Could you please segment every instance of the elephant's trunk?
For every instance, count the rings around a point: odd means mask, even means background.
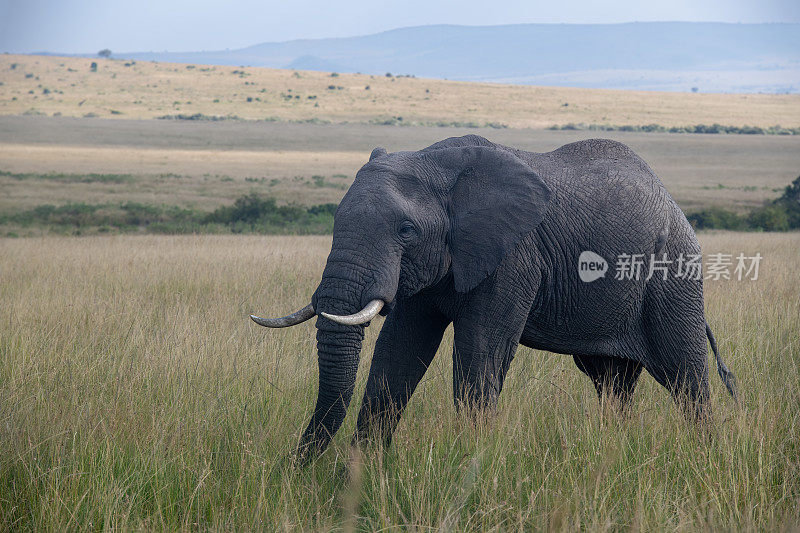
[[[324,450],[343,422],[353,393],[358,367],[364,327],[360,325],[354,326],[345,326],[334,323],[323,317],[319,317],[317,324],[317,335],[319,378],[319,388],[316,403],[312,417],[302,436],[298,451],[300,458],[306,459]]]
[[[322,283],[312,299],[315,308],[319,312],[316,322],[319,375],[319,388],[316,403],[312,417],[302,436],[298,451],[299,456],[305,460],[324,450],[343,422],[353,393],[364,332],[364,324],[344,325],[325,317],[324,314],[347,315],[361,310],[360,302],[354,298],[354,302],[347,302],[347,296],[361,295],[362,289],[359,283],[345,281],[340,277],[323,275]]]
[[[312,417],[302,436],[298,451],[301,458],[306,459],[324,450],[344,420],[354,389],[365,326],[382,309],[388,311],[397,291],[397,282],[399,274],[399,260],[392,261],[377,257],[365,257],[363,243],[353,241],[346,235],[337,235],[335,230],[333,245],[320,284],[312,298],[312,305],[317,314],[317,339],[319,374],[319,389],[316,403]]]

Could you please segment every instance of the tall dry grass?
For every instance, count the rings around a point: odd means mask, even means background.
[[[590,384],[568,357],[520,348],[509,375],[496,419],[475,426],[459,419],[452,406],[449,333],[387,450],[376,445],[352,456],[348,444],[354,427],[355,404],[332,448],[312,466],[296,469],[288,458],[313,405],[317,384],[312,322],[280,332],[258,328],[247,319],[247,313],[278,314],[305,304],[319,277],[330,241],[323,237],[109,237],[0,240],[0,529],[366,529],[437,528],[455,530],[570,529],[791,529],[800,526],[800,290],[798,234],[719,234],[702,235],[705,252],[763,253],[759,281],[709,282],[707,288],[708,315],[724,358],[738,376],[743,409],[736,411],[715,374],[712,378],[714,425],[701,434],[681,417],[664,390],[643,376],[628,421],[602,414]],[[359,401],[379,322],[368,329],[354,404]]]

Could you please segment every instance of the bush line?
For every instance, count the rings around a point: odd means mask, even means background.
[[[67,183],[107,183],[118,184],[136,182],[137,176],[130,174],[115,174],[83,173],[77,174],[58,172],[39,173],[21,172],[13,172],[0,170],[0,177],[7,177],[18,181],[35,180],[46,180]],[[156,176],[161,178],[182,177],[180,175],[169,173],[163,173]]]
[[[233,205],[220,207],[211,212],[175,206],[157,206],[134,202],[97,204],[71,203],[60,206],[43,205],[19,213],[0,215],[0,225],[15,225],[23,228],[43,227],[57,233],[80,234],[87,232],[143,232],[161,234],[224,233],[283,234],[331,234],[333,227],[333,216],[337,205],[330,203],[307,207],[294,204],[278,205],[274,198],[252,193],[236,199]]]
[[[800,175],[784,190],[781,197],[751,211],[745,215],[740,215],[732,211],[718,207],[708,208],[687,214],[687,218],[695,229],[721,229],[745,231],[785,231],[800,229]]]
[[[777,125],[766,127],[744,125],[740,126],[724,125],[715,123],[710,125],[702,124],[668,127],[657,124],[633,125],[589,124],[583,123],[569,123],[549,126],[547,130],[594,131],[665,133],[727,134],[765,135],[800,135],[800,127],[784,127]],[[413,126],[455,128],[480,128],[505,129],[509,127],[507,124],[496,122],[462,121],[420,121],[406,120],[399,116],[371,118],[367,123],[373,125],[396,126]],[[272,116],[256,119],[244,119],[236,115],[217,116],[200,113],[188,114],[180,114],[163,115],[155,118],[161,120],[196,121],[227,121],[282,122],[304,124],[334,124],[332,120],[315,118],[303,119],[282,119]],[[357,123],[345,121],[339,124]]]
[[[562,125],[554,125],[549,127],[550,130],[606,131],[634,132],[685,133],[708,134],[741,134],[764,135],[800,135],[800,127],[784,127],[777,125],[764,128],[757,126],[735,126],[716,124],[707,125],[703,124],[667,127],[658,124],[638,125],[613,125],[599,124],[569,123]]]
[[[308,207],[297,204],[278,205],[274,198],[252,193],[236,199],[232,205],[220,207],[211,212],[165,205],[158,206],[134,202],[97,204],[69,203],[61,206],[43,205],[19,213],[0,215],[0,225],[25,227],[44,227],[56,233],[79,234],[86,232],[142,232],[162,234],[223,233],[284,234],[332,234],[334,215],[337,205],[329,203]],[[781,197],[743,215],[716,206],[686,214],[687,218],[695,229],[722,229],[744,231],[785,231],[800,229],[800,175],[785,190]]]

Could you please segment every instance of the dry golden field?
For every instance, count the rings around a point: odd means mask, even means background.
[[[448,335],[402,420],[391,448],[368,448],[363,456],[351,457],[348,446],[358,405],[351,405],[347,421],[329,451],[308,468],[295,468],[288,458],[316,398],[316,369],[313,321],[288,330],[265,330],[248,321],[248,313],[278,314],[305,304],[319,279],[330,242],[329,237],[155,236],[0,239],[0,302],[0,530],[128,529],[323,530],[578,530],[794,530],[800,526],[800,318],[800,234],[701,234],[704,252],[763,254],[758,280],[706,282],[707,313],[725,360],[738,377],[742,407],[737,412],[715,373],[711,373],[714,422],[702,436],[680,416],[666,392],[647,375],[640,382],[628,421],[602,414],[590,383],[568,357],[521,348],[512,364],[495,421],[476,427],[459,419],[452,408],[451,363],[452,337]],[[360,400],[376,334],[383,321],[378,318],[368,330],[354,403]]]
[[[1,55],[0,60],[0,115],[35,114],[90,117],[145,119],[168,115],[201,113],[208,116],[231,116],[257,120],[354,122],[365,123],[401,117],[404,124],[450,123],[499,124],[514,128],[542,128],[570,123],[679,126],[705,124],[800,127],[800,95],[736,95],[677,93],[541,87],[348,74],[241,67],[194,65],[32,55]],[[98,64],[96,73],[90,70],[92,61]]]

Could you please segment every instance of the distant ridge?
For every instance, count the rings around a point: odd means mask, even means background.
[[[124,53],[113,55],[118,58],[172,62],[251,66],[346,72],[407,74],[421,77],[558,86],[652,90],[719,92],[800,92],[800,23],[746,24],[673,22],[644,22],[640,23],[584,25],[574,24],[526,24],[495,26],[470,26],[438,25],[403,28],[365,36],[264,43],[237,50],[204,52]]]

